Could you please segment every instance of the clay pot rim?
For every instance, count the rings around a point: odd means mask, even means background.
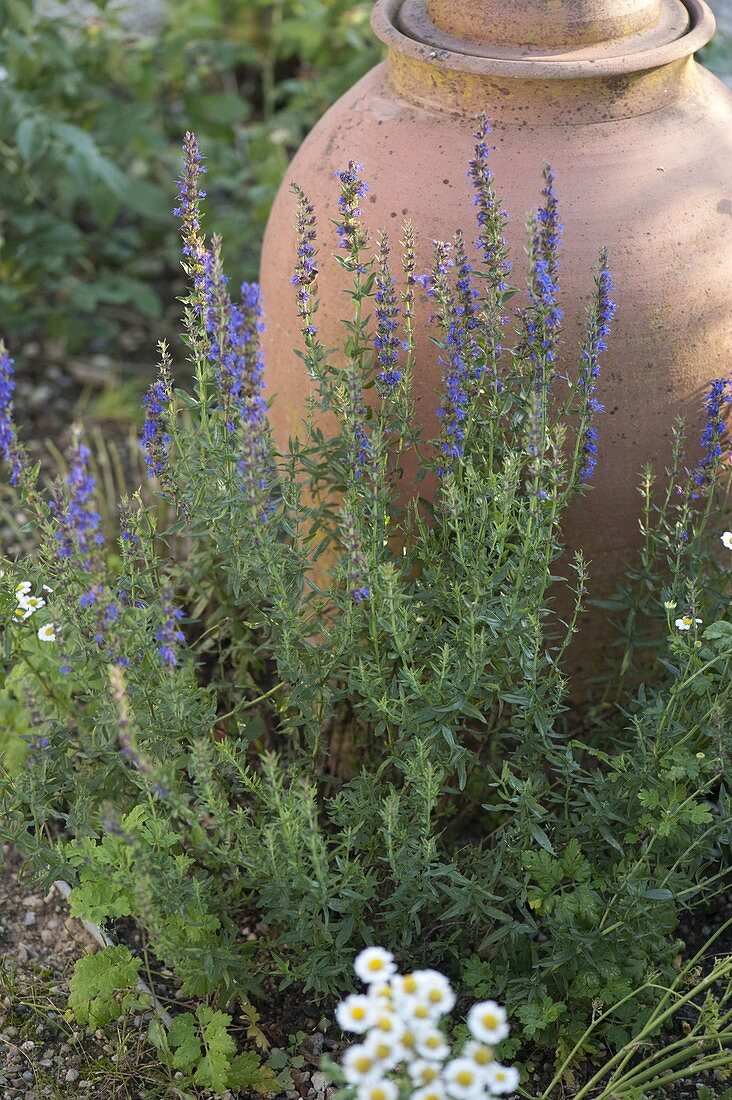
[[[690,28],[684,35],[668,43],[622,56],[571,61],[546,59],[517,60],[480,57],[434,47],[410,38],[397,29],[394,20],[403,0],[377,0],[371,18],[372,27],[377,37],[395,51],[426,63],[438,63],[441,68],[478,76],[536,79],[556,79],[565,80],[608,77],[652,70],[691,56],[711,39],[716,27],[715,16],[705,0],[682,0],[690,15]]]

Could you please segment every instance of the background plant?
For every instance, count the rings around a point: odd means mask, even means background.
[[[104,540],[87,445],[76,438],[66,468],[48,492],[39,487],[12,422],[12,370],[4,354],[2,454],[20,491],[37,551],[4,567],[4,699],[16,725],[3,786],[5,837],[20,846],[43,881],[71,880],[73,913],[99,921],[132,917],[187,995],[215,1012],[262,997],[266,982],[321,1000],[343,990],[355,948],[379,940],[413,963],[439,964],[477,997],[498,995],[518,1022],[505,1053],[556,1052],[561,1065],[623,1048],[658,1006],[657,982],[672,979],[680,914],[704,905],[727,881],[731,827],[726,786],[731,706],[728,558],[715,568],[704,538],[724,488],[722,418],[731,397],[727,378],[710,386],[702,461],[686,471],[679,434],[667,497],[644,490],[647,543],[637,576],[613,607],[631,623],[625,637],[631,655],[640,618],[645,648],[659,656],[645,685],[634,686],[633,657],[611,671],[602,694],[621,699],[611,712],[570,709],[562,656],[580,621],[587,567],[576,554],[565,582],[558,581],[561,515],[589,484],[602,439],[601,362],[614,311],[608,257],[601,251],[583,345],[573,366],[561,346],[560,223],[554,176],[545,170],[541,204],[529,223],[529,272],[519,298],[503,240],[504,218],[489,169],[487,122],[482,119],[470,168],[479,217],[477,234],[436,243],[431,271],[416,272],[414,229],[403,227],[401,258],[385,234],[372,242],[359,210],[367,185],[357,164],[341,171],[337,260],[351,286],[347,334],[336,361],[318,340],[317,219],[309,197],[294,189],[299,242],[292,281],[302,320],[302,359],[314,386],[310,418],[288,454],[276,456],[269,436],[259,339],[262,324],[258,288],[248,283],[233,297],[223,274],[220,240],[203,236],[198,143],[188,134],[178,202],[188,283],[183,322],[196,392],[174,389],[167,345],[160,345],[161,373],[146,397],[142,448],[165,509],[146,506],[139,493],[121,503],[119,539]],[[412,413],[414,303],[418,293],[430,297],[443,379],[437,439],[419,438]],[[397,495],[403,454],[413,447],[439,491],[434,504]],[[553,608],[559,584],[575,603],[564,622]]]
[[[0,298],[5,336],[72,350],[112,351],[121,332],[130,340],[128,318],[134,315],[139,332],[133,352],[149,343],[163,311],[179,291],[177,249],[169,217],[172,201],[171,183],[183,130],[194,125],[204,138],[215,177],[215,226],[227,235],[232,260],[251,277],[258,264],[258,240],[272,197],[291,154],[322,112],[376,60],[376,48],[367,30],[370,4],[339,0],[256,0],[243,6],[226,0],[184,0],[163,10],[163,23],[158,33],[134,33],[103,0],[94,0],[87,18],[47,17],[33,0],[9,0],[0,10]]]

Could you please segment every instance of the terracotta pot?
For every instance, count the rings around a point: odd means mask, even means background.
[[[373,230],[386,226],[397,240],[404,218],[412,218],[422,235],[421,271],[429,266],[429,237],[448,238],[460,227],[472,235],[475,214],[465,170],[472,152],[476,115],[485,110],[493,122],[497,149],[493,162],[498,191],[511,218],[508,234],[517,276],[522,273],[525,213],[538,205],[542,164],[548,160],[555,169],[565,231],[562,272],[566,356],[574,362],[599,244],[609,245],[619,310],[601,381],[600,456],[593,489],[564,524],[566,540],[593,561],[591,595],[606,595],[623,571],[623,560],[639,541],[637,484],[641,467],[650,460],[662,470],[669,457],[670,428],[676,416],[686,416],[694,433],[701,424],[701,394],[709,379],[728,370],[732,351],[732,95],[691,57],[713,35],[714,19],[704,0],[459,0],[377,0],[372,25],[389,50],[387,61],[374,68],[323,117],[298,152],[274,206],[265,238],[261,274],[267,321],[268,390],[278,394],[272,424],[282,445],[297,430],[308,386],[302,364],[291,349],[299,345],[299,324],[289,282],[295,256],[294,207],[288,184],[295,179],[315,201],[320,214],[321,257],[338,249],[332,225],[338,193],[333,174],[351,159],[363,162],[371,190],[363,212]],[[435,409],[441,381],[423,306],[418,353],[419,418],[428,432],[436,435]],[[343,276],[337,265],[321,261],[319,329],[326,347],[340,343]],[[592,653],[592,641],[606,642],[590,627],[581,652]]]

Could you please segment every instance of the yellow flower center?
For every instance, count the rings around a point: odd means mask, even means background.
[[[461,1070],[456,1075],[456,1082],[463,1087],[468,1087],[473,1084],[474,1076],[469,1070]]]
[[[438,1049],[441,1045],[441,1041],[440,1037],[436,1036],[428,1036],[424,1044],[431,1050]]]
[[[368,1072],[372,1067],[373,1063],[371,1059],[365,1056],[362,1056],[356,1059],[354,1064],[357,1072],[364,1074]]]
[[[383,1059],[389,1056],[392,1052],[392,1047],[387,1043],[379,1043],[375,1048],[375,1053],[379,1059]]]
[[[438,1069],[433,1066],[425,1066],[422,1071],[422,1079],[425,1084],[427,1084],[435,1080],[438,1075]]]
[[[373,972],[379,972],[383,967],[383,962],[380,958],[376,957],[369,960],[368,965],[368,969]]]
[[[393,1031],[394,1027],[394,1022],[392,1018],[388,1016],[382,1016],[377,1022],[377,1027],[381,1030],[388,1032]]]
[[[442,991],[438,988],[433,988],[429,991],[428,998],[431,1004],[436,1004],[442,1002],[443,997]]]
[[[417,1005],[414,1009],[414,1014],[417,1019],[424,1019],[429,1018],[429,1011],[426,1006],[422,1005]]]
[[[404,977],[402,986],[405,993],[412,994],[416,992],[418,988],[418,983],[416,979],[413,975],[408,975]]]
[[[386,1100],[387,1095],[385,1090],[381,1087],[377,1087],[372,1090],[371,1095],[371,1100]]]
[[[498,1025],[498,1021],[496,1016],[492,1013],[485,1013],[482,1017],[482,1022],[486,1028],[491,1029],[495,1029]]]
[[[365,1009],[362,1005],[357,1005],[351,1009],[352,1018],[357,1021],[362,1020],[365,1016]]]
[[[492,1051],[486,1047],[481,1047],[476,1049],[473,1055],[474,1059],[479,1066],[487,1065],[491,1063],[493,1059]]]
[[[502,1082],[506,1080],[506,1074],[501,1071],[496,1071],[495,1077],[498,1082]]]

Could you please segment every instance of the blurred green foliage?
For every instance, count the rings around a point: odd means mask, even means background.
[[[247,0],[176,0],[157,36],[132,34],[102,0],[93,0],[89,18],[44,18],[31,0],[5,0],[0,6],[0,304],[4,332],[11,342],[56,340],[66,349],[107,350],[134,316],[143,344],[150,348],[159,335],[163,301],[172,301],[180,274],[178,239],[170,217],[181,139],[186,129],[195,130],[207,152],[216,194],[209,228],[226,235],[229,269],[248,279],[256,274],[261,233],[270,203],[291,154],[322,111],[379,58],[368,24],[371,3],[351,0]]]

